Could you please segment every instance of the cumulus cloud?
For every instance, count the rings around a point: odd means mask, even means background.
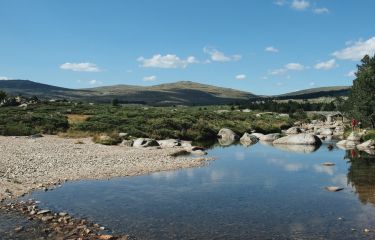
[[[157,54],[148,59],[147,59],[143,57],[139,57],[136,61],[140,62],[140,66],[146,68],[185,68],[189,65],[198,62],[195,57],[191,56],[187,57],[186,59],[182,59],[177,56],[178,55],[172,54],[163,55],[159,54]]]
[[[345,75],[348,77],[352,77],[353,78],[357,76],[355,75],[357,71],[356,70],[352,70],[350,71]]]
[[[296,71],[300,71],[305,69],[305,66],[299,63],[289,63],[285,65],[285,69],[290,70]]]
[[[244,74],[239,74],[234,77],[238,80],[242,80],[246,79],[246,75]]]
[[[4,76],[0,76],[0,80],[10,80],[10,78]]]
[[[322,8],[316,8],[312,11],[316,14],[328,14],[329,13],[329,9],[328,9],[324,7]]]
[[[268,46],[270,47],[267,47],[263,50],[267,52],[276,53],[280,51],[276,48],[272,46]]]
[[[100,85],[103,83],[101,81],[95,80],[90,80],[89,83],[91,85]]]
[[[217,62],[222,62],[239,61],[242,57],[242,56],[238,54],[233,55],[229,56],[226,55],[218,50],[214,48],[208,47],[204,47],[203,52],[209,55],[210,55],[211,60]]]
[[[287,73],[287,69],[283,68],[279,68],[279,69],[270,70],[269,73],[269,75],[283,75]]]
[[[348,47],[338,51],[335,51],[332,55],[339,59],[344,60],[351,60],[355,61],[360,60],[366,55],[374,56],[375,52],[375,36],[365,41],[361,40],[360,40],[353,43],[349,43]]]
[[[291,8],[296,9],[294,10],[298,10],[300,11],[305,10],[310,7],[310,5],[309,1],[303,0],[293,0],[291,4]]]
[[[149,82],[154,81],[158,80],[157,79],[157,77],[153,75],[151,76],[147,76],[143,78],[143,81]]]
[[[328,70],[332,69],[339,66],[337,65],[339,64],[337,64],[335,59],[330,59],[330,60],[317,63],[314,67],[316,68],[314,69],[323,70]]]
[[[282,6],[286,4],[286,0],[275,0],[274,3],[275,5]]]
[[[85,62],[87,63],[70,63],[68,62],[61,65],[60,68],[64,70],[68,70],[80,72],[97,72],[101,71],[96,65],[96,64]]]

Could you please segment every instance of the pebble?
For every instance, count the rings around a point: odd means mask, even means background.
[[[37,216],[38,215],[44,214],[51,213],[51,210],[44,209],[46,210],[41,210],[37,212]]]

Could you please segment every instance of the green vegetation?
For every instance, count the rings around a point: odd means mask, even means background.
[[[58,134],[65,137],[78,137],[93,136],[95,140],[99,140],[101,132],[113,137],[120,132],[125,132],[134,137],[147,137],[159,139],[176,138],[201,141],[215,139],[218,131],[224,127],[230,128],[239,134],[253,130],[265,133],[278,132],[291,126],[295,118],[301,117],[306,118],[306,114],[298,115],[292,117],[267,114],[256,116],[256,112],[242,112],[233,106],[184,107],[148,107],[140,105],[133,105],[113,106],[109,104],[103,104],[93,105],[80,103],[58,102],[45,102],[30,105],[26,108],[14,107],[0,107],[0,135],[27,135],[38,133]]]
[[[362,122],[365,126],[375,128],[375,56],[371,57],[366,55],[361,61],[361,65],[358,65],[358,70],[356,74],[356,78],[353,82],[353,86],[351,92],[347,101],[345,105],[345,110],[353,117],[357,119]]]

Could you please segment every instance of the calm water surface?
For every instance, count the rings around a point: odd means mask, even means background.
[[[297,148],[281,149],[259,143],[249,147],[238,145],[226,147],[216,147],[208,151],[210,155],[218,158],[205,167],[157,173],[146,176],[118,178],[106,181],[81,181],[68,183],[54,191],[33,193],[32,197],[41,201],[43,206],[58,211],[67,211],[76,216],[84,217],[104,225],[115,232],[134,235],[139,239],[361,239],[374,239],[374,232],[365,234],[363,230],[368,228],[375,232],[375,159],[363,153],[353,152],[336,149],[329,151],[324,143],[317,151],[307,148]],[[338,186],[346,188],[340,192],[329,192],[324,190],[324,186]],[[334,167],[327,167],[320,164],[327,161],[335,163]]]

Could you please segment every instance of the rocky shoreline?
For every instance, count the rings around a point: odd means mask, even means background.
[[[196,167],[204,166],[210,158],[202,157],[174,157],[185,148],[181,147],[164,148],[156,147],[138,148],[123,146],[107,146],[93,143],[89,138],[79,140],[73,139],[66,139],[55,136],[46,136],[38,138],[16,137],[8,137],[0,136],[0,201],[21,196],[33,190],[40,189],[46,190],[57,187],[67,181],[86,179],[106,179],[116,177],[140,175],[148,174],[154,172],[172,170],[183,168]]]

